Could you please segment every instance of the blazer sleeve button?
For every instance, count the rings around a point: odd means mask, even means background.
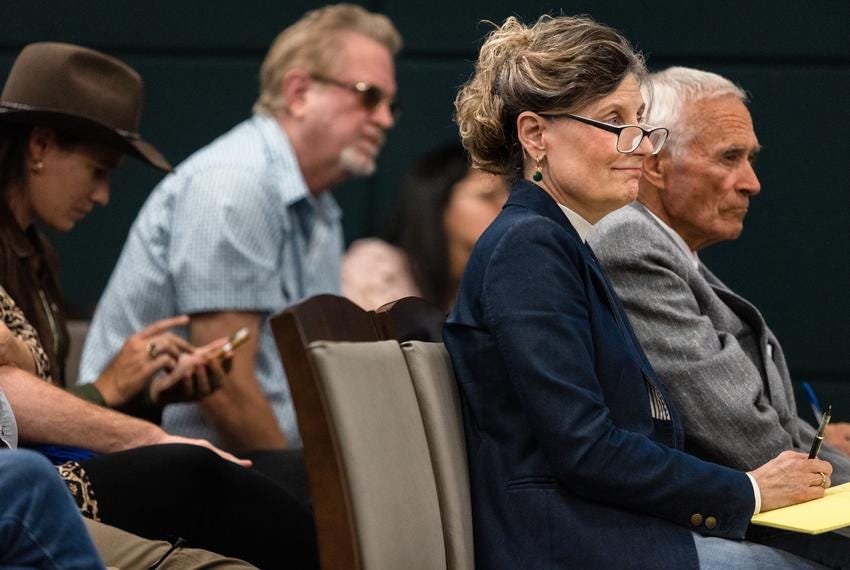
[[[709,516],[705,518],[705,527],[708,529],[713,529],[717,526],[717,522],[716,518],[712,516]]]
[[[699,526],[702,524],[703,520],[703,516],[699,513],[695,513],[690,517],[690,521],[693,526]]]

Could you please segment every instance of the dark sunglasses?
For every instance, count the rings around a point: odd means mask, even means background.
[[[312,74],[311,78],[316,81],[349,90],[359,96],[361,103],[365,109],[371,111],[378,107],[382,102],[387,101],[389,108],[394,120],[398,120],[401,114],[401,108],[399,102],[391,98],[384,90],[377,86],[366,82],[347,83],[336,79],[317,74]]]

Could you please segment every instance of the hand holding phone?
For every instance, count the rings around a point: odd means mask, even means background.
[[[229,358],[234,350],[243,344],[250,336],[250,330],[245,326],[234,332],[221,347],[210,355],[210,348],[202,347],[195,354],[182,354],[176,368],[165,373],[154,379],[150,387],[151,400],[160,405],[177,402],[198,400],[218,389],[223,378],[222,371],[229,374],[231,362]],[[213,360],[220,364],[212,365]]]

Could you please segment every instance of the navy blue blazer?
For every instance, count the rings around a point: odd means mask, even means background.
[[[588,248],[552,198],[532,182],[522,181],[514,188],[505,207],[474,248],[460,287],[457,303],[444,327],[444,339],[454,367],[462,399],[471,485],[476,566],[485,569],[610,568],[699,568],[691,531],[742,540],[754,507],[753,488],[745,473],[703,461],[681,451],[683,436],[678,414],[634,336],[626,314]],[[654,420],[651,415],[648,384],[652,384],[665,399],[672,420]]]

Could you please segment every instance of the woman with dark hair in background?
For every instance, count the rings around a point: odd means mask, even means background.
[[[354,242],[343,260],[342,271],[342,294],[367,309],[374,309],[390,301],[406,296],[419,296],[447,311],[453,305],[459,281],[470,253],[479,236],[495,217],[507,197],[507,184],[503,178],[470,167],[467,153],[459,143],[451,143],[436,148],[421,156],[406,173],[396,212],[388,232],[389,244],[378,239],[365,239]]]

